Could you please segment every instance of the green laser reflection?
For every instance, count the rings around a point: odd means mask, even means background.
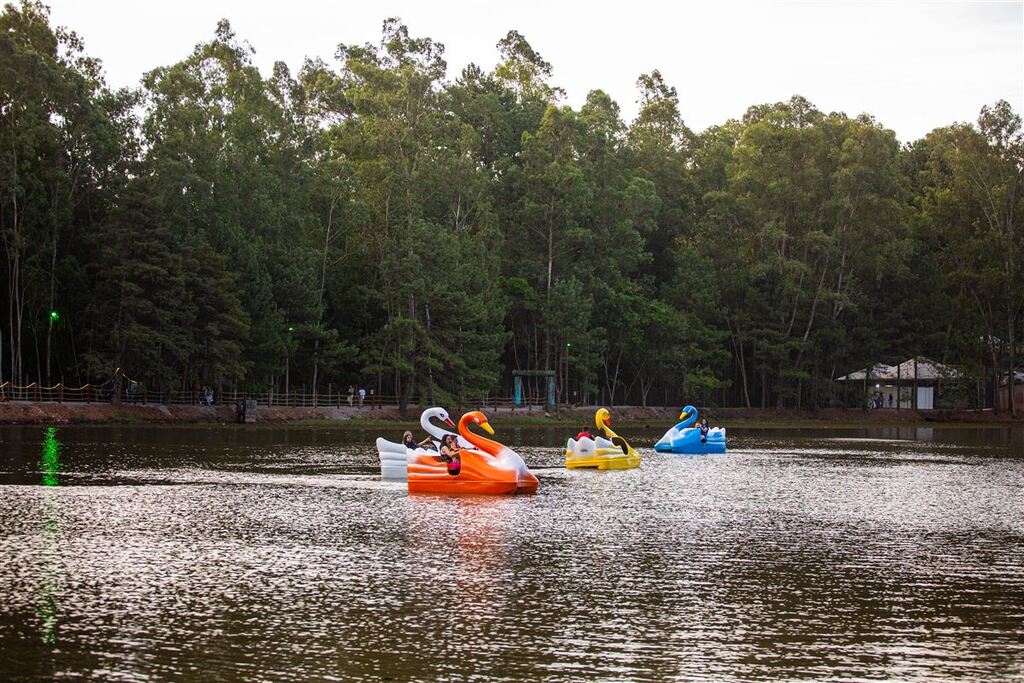
[[[59,547],[61,539],[56,501],[46,500],[44,504],[44,518],[42,532],[44,547],[44,562],[42,568],[41,584],[39,588],[39,602],[35,611],[42,622],[42,641],[49,646],[55,646],[57,641],[58,621],[58,597],[61,591],[61,576],[63,568],[60,556]]]
[[[48,427],[45,432],[43,445],[41,466],[43,478],[42,483],[45,486],[59,486],[58,474],[60,467],[59,457],[60,455],[60,444],[57,438],[57,427]]]
[[[39,588],[39,600],[35,612],[42,622],[42,639],[45,644],[52,647],[57,644],[58,619],[59,607],[58,600],[61,590],[61,580],[63,565],[60,555],[61,532],[59,525],[58,500],[47,495],[43,502],[43,520],[41,532],[43,544],[43,562],[41,568],[41,584]],[[58,439],[56,427],[48,427],[44,433],[40,466],[42,475],[42,484],[46,487],[60,487],[58,476],[60,469],[60,443]]]

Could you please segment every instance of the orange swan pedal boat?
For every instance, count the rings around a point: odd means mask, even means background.
[[[476,424],[490,434],[495,434],[484,414],[479,411],[471,411],[462,417],[457,426],[459,434],[474,447],[460,449],[461,467],[457,475],[449,474],[446,463],[436,456],[421,454],[408,464],[408,492],[415,493],[496,494],[525,493],[535,492],[539,482],[519,455],[508,447],[469,431],[469,424]]]

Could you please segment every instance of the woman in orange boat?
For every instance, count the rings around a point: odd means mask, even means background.
[[[461,472],[461,458],[458,446],[456,435],[448,435],[444,437],[440,451],[442,460],[446,463],[449,475],[456,476]]]

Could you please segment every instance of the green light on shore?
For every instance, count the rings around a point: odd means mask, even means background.
[[[294,331],[294,327],[290,326],[288,328],[288,332],[290,333]]]
[[[56,310],[52,310],[49,315],[51,321],[56,321],[59,319],[59,315],[57,311]]]

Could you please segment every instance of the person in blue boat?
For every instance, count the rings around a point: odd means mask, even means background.
[[[686,405],[679,415],[680,422],[669,429],[665,434],[655,445],[655,451],[664,453],[687,454],[710,454],[715,453],[722,454],[726,453],[726,429],[718,427],[711,428],[707,419],[703,419],[695,407],[691,405]]]

